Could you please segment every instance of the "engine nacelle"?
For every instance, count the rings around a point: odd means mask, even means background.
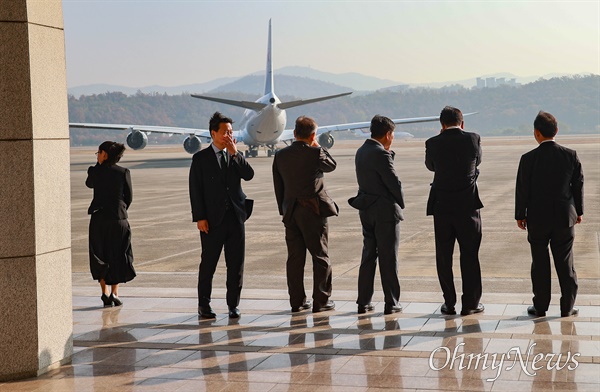
[[[329,133],[323,133],[318,137],[318,141],[320,145],[328,149],[332,147],[334,144],[334,137]]]
[[[130,148],[134,150],[138,150],[142,149],[146,147],[148,142],[148,138],[146,134],[142,132],[136,130],[129,133],[126,139],[127,144]]]
[[[184,150],[190,154],[194,154],[200,150],[201,148],[201,141],[198,137],[194,135],[190,135],[184,140],[183,144]]]

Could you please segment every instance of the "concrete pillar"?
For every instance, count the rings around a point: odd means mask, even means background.
[[[0,380],[4,380],[35,376],[70,360],[72,353],[72,317],[69,140],[64,37],[61,0],[0,0]]]

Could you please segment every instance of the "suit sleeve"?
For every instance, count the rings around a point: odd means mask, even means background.
[[[233,157],[232,161],[241,178],[246,181],[248,181],[252,179],[254,175],[254,171],[242,154],[238,151]]]
[[[571,180],[571,188],[575,205],[575,208],[578,216],[582,216],[584,212],[584,208],[583,195],[584,195],[583,188],[584,178],[581,164],[576,153],[575,152],[574,159],[574,169],[573,174]]]
[[[477,149],[476,156],[476,166],[479,166],[482,160],[482,152],[480,136],[477,133],[476,136],[476,151]]]
[[[329,153],[327,149],[326,149],[322,147],[320,148],[319,163],[319,169],[324,173],[331,172],[335,170],[337,165],[336,162]]]
[[[125,169],[124,176],[124,187],[123,191],[124,195],[124,201],[126,205],[126,209],[127,208],[131,205],[133,196],[132,195],[132,184],[131,180],[130,171],[127,169]]]
[[[515,204],[515,220],[521,220],[526,219],[527,215],[527,204],[529,199],[530,187],[530,177],[528,173],[528,166],[526,161],[525,156],[522,156],[519,164],[516,181]]]
[[[198,157],[195,157],[190,168],[189,179],[189,190],[191,206],[192,210],[193,222],[207,219],[204,193],[202,179],[202,168]]]
[[[394,154],[386,151],[383,159],[381,159],[377,164],[381,166],[381,170],[377,170],[380,174],[382,182],[387,188],[394,198],[397,204],[403,209],[405,208],[403,197],[403,192],[401,184],[394,167],[394,163],[393,160]]]
[[[94,185],[95,171],[98,165],[98,163],[94,166],[90,166],[87,171],[87,175],[88,175],[86,179],[85,184],[88,188],[94,188]]]
[[[428,170],[435,172],[435,168],[433,160],[431,151],[430,140],[427,140],[425,144],[426,149],[425,150],[425,164]]]
[[[274,156],[272,168],[273,178],[274,190],[278,207],[279,213],[281,215],[283,215],[283,205],[284,189],[284,185],[283,180],[277,166],[277,155]]]

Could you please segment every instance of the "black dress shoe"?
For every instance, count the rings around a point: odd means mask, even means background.
[[[198,308],[198,312],[201,317],[204,318],[212,318],[212,319],[216,318],[216,315],[212,310],[210,306],[199,306]]]
[[[328,300],[326,304],[320,307],[313,307],[312,312],[315,313],[326,311],[333,310],[335,309],[335,305],[334,301],[330,300]]]
[[[386,304],[384,307],[384,314],[388,315],[389,314],[400,312],[402,312],[402,307],[399,305],[390,305]]]
[[[101,298],[104,307],[112,307],[113,305],[113,303],[109,296],[105,295],[107,294],[102,294]]]
[[[544,317],[546,316],[546,312],[544,311],[540,311],[536,310],[535,306],[532,305],[527,308],[527,312],[530,316],[531,315],[538,317]]]
[[[118,296],[114,296],[111,292],[111,296],[110,294],[109,299],[111,301],[114,306],[121,306],[123,304],[121,300],[120,300]]]
[[[571,316],[578,315],[579,311],[578,308],[572,308],[570,311],[564,312],[561,311],[561,317],[567,317]]]
[[[229,310],[229,317],[232,318],[239,318],[241,314],[239,309],[236,307],[230,307]]]
[[[358,305],[358,309],[357,313],[359,314],[363,314],[367,312],[368,311],[372,311],[374,310],[374,306],[373,303],[369,303],[365,305]]]
[[[477,307],[473,309],[469,309],[463,308],[461,311],[461,315],[463,316],[470,315],[483,312],[485,308],[484,308],[483,304],[479,303]]]
[[[442,314],[447,315],[456,315],[456,311],[454,306],[450,306],[444,303],[443,305],[442,303],[440,310]]]
[[[312,303],[311,300],[306,300],[301,306],[297,307],[292,307],[291,310],[294,313],[309,309],[312,307]]]

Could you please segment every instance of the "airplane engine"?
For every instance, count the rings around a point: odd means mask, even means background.
[[[135,130],[128,134],[127,138],[126,139],[127,144],[131,149],[135,150],[139,150],[145,148],[148,142],[148,138],[146,134],[142,132]]]
[[[320,145],[324,147],[329,149],[330,148],[334,145],[334,140],[333,136],[329,133],[323,133],[318,137],[318,141]]]
[[[184,140],[183,144],[184,150],[190,154],[194,154],[200,150],[201,148],[201,141],[198,137],[194,135],[190,135]]]

